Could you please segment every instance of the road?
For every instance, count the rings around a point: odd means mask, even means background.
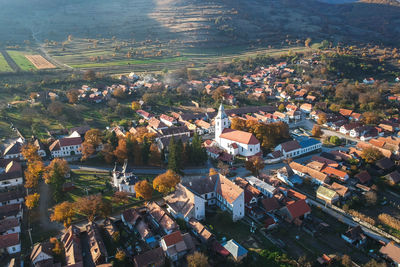
[[[351,137],[347,135],[343,134],[339,132],[334,131],[327,129],[323,129],[322,127],[322,131],[325,136],[338,136],[340,138],[346,139],[356,143],[360,142],[360,140],[356,138]]]

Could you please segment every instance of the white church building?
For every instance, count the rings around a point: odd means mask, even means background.
[[[244,131],[236,130],[230,128],[230,121],[226,113],[225,113],[223,105],[221,104],[217,115],[215,118],[215,141],[218,145],[220,147],[225,150],[230,154],[234,156],[239,155],[247,157],[253,157],[251,156],[261,155],[260,143],[256,137],[252,134]]]

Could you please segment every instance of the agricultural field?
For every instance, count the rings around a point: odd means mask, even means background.
[[[9,65],[2,54],[0,52],[0,72],[13,72],[13,70]]]
[[[22,71],[28,71],[35,70],[37,69],[34,64],[33,64],[26,58],[24,53],[20,51],[7,50],[7,52],[12,59],[18,66]]]
[[[48,69],[57,68],[43,57],[44,56],[39,55],[26,55],[25,57],[38,69]]]

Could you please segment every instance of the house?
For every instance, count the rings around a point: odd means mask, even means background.
[[[245,179],[238,177],[237,176],[234,180],[235,184],[242,188],[244,191],[245,204],[246,208],[250,208],[257,204],[258,200],[262,198],[263,195],[261,191],[256,188],[247,181]]]
[[[329,176],[321,172],[295,162],[291,162],[289,165],[294,172],[295,173],[302,177],[306,177],[310,178],[313,183],[318,184],[325,184],[329,182]]]
[[[349,188],[343,185],[339,184],[335,182],[334,181],[330,187],[330,189],[334,190],[341,198],[345,198],[349,197],[351,193]]]
[[[213,234],[202,224],[197,220],[193,218],[189,220],[189,226],[191,227],[193,234],[199,238],[200,239],[202,243],[206,243],[210,244],[214,239],[215,238]]]
[[[1,235],[0,238],[0,252],[7,252],[8,254],[12,254],[19,253],[21,250],[20,234],[18,233],[11,233],[13,234]]]
[[[0,235],[5,235],[15,233],[19,233],[21,232],[20,221],[18,218],[10,218],[6,219],[0,220]]]
[[[287,184],[292,187],[296,185],[298,185],[302,184],[303,180],[301,177],[296,174],[295,175],[292,169],[291,169],[289,165],[285,165],[285,166],[278,170],[277,173],[277,178],[286,184]]]
[[[176,187],[176,189],[174,193],[164,198],[166,202],[168,208],[167,209],[170,214],[175,218],[182,218],[188,221],[192,218],[199,220],[205,219],[205,206],[206,200],[200,195],[194,193],[188,188],[184,185],[180,183]]]
[[[110,218],[106,218],[103,222],[103,228],[107,233],[110,238],[113,238],[117,232],[118,231],[114,223]]]
[[[167,115],[163,114],[160,117],[160,121],[162,122],[166,125],[171,127],[172,126],[177,123],[176,119]]]
[[[338,179],[344,182],[348,180],[349,176],[346,172],[339,170],[328,166],[321,170],[321,172],[326,174],[331,177]]]
[[[80,229],[73,225],[71,225],[61,237],[61,241],[64,245],[65,257],[66,266],[68,267],[83,266],[83,260],[81,243],[80,236]]]
[[[321,185],[322,186],[319,186],[316,192],[317,194],[317,198],[322,200],[327,203],[332,204],[339,200],[339,196],[337,192],[333,190],[328,188]]]
[[[397,244],[393,242],[389,242],[378,251],[384,256],[384,257],[392,262],[393,262],[394,265],[398,267],[400,266],[400,246]]]
[[[12,204],[8,205],[0,206],[0,219],[15,218],[21,219],[23,215],[23,211],[22,206],[21,204]]]
[[[305,199],[300,199],[287,205],[280,209],[280,211],[279,211],[282,216],[286,221],[295,223],[297,225],[301,225],[304,218],[305,218],[311,213],[311,209],[307,203]]]
[[[339,111],[340,114],[345,117],[350,117],[352,115],[353,111],[348,109],[342,109],[342,107]]]
[[[137,223],[136,228],[136,229],[140,236],[143,241],[151,247],[154,247],[157,243],[157,241],[154,236],[148,225],[144,220],[141,220]]]
[[[390,173],[385,176],[386,180],[392,185],[395,185],[399,183],[400,181],[400,174],[397,170],[395,171],[394,171]]]
[[[311,113],[313,106],[311,105],[313,104],[305,103],[300,106],[300,110],[304,113],[308,114]]]
[[[357,178],[361,184],[366,184],[370,182],[372,178],[368,172],[366,171],[362,171],[355,175],[355,178]]]
[[[147,204],[148,213],[150,216],[150,220],[154,227],[159,228],[166,234],[169,234],[175,231],[179,230],[179,226],[159,205],[154,202],[151,202]]]
[[[21,164],[13,160],[12,161],[8,160],[0,160],[0,189],[4,189],[6,190],[13,187],[19,186],[23,184],[23,174]]]
[[[54,259],[52,250],[54,245],[47,241],[48,242],[44,242],[35,244],[33,248],[30,256],[30,260],[33,266],[34,267],[41,267],[50,266],[48,267],[54,266],[53,263]]]
[[[212,176],[206,177],[202,177],[197,179],[193,179],[189,182],[185,182],[184,185],[186,187],[194,193],[206,200],[203,205],[207,204],[212,206],[217,205],[220,209],[229,211],[232,215],[232,220],[235,221],[239,220],[244,217],[244,210],[245,206],[244,197],[244,190],[228,179],[224,176],[220,174],[217,174]]]
[[[148,120],[148,128],[149,126],[151,131],[152,130],[156,132],[159,132],[161,130],[166,129],[169,127],[161,121],[157,119],[154,117],[153,117]]]
[[[89,222],[86,226],[86,230],[88,235],[90,250],[93,262],[97,265],[104,263],[107,260],[108,254],[104,243],[99,228],[95,222]]]
[[[350,244],[354,245],[357,247],[359,247],[365,244],[367,240],[367,237],[361,227],[361,226],[357,225],[359,226],[349,228],[345,233],[341,235],[341,236],[344,240]]]
[[[5,192],[0,193],[0,206],[8,205],[13,204],[19,204],[24,202],[25,192],[25,191],[21,189],[22,190],[12,190]]]
[[[352,122],[354,123],[349,123],[345,124],[340,127],[340,133],[345,134],[350,134],[351,130],[353,130],[354,129],[362,126],[361,124],[357,122]]]
[[[374,78],[370,77],[371,78],[365,78],[363,79],[363,83],[369,85],[374,84],[375,81]]]
[[[248,251],[242,246],[235,241],[235,240],[232,239],[222,244],[221,245],[231,254],[235,261],[240,261],[247,256]]]
[[[141,254],[137,255],[133,258],[134,264],[135,267],[160,267],[164,266],[165,262],[165,259],[164,252],[161,246],[147,251]]]
[[[141,217],[141,215],[136,209],[132,208],[127,210],[126,210],[122,213],[121,218],[122,222],[131,230],[133,230],[136,223]]]
[[[393,170],[393,169],[395,166],[394,162],[388,158],[384,157],[376,162],[375,165],[383,172],[387,172]]]
[[[252,176],[244,178],[251,184],[249,185],[251,185],[258,189],[264,196],[268,197],[272,197],[277,191],[277,189],[273,186],[253,176]]]
[[[143,110],[137,110],[136,113],[140,116],[146,120],[149,120],[152,116],[153,118],[153,115]]]
[[[24,144],[25,140],[21,138],[20,138],[15,141],[16,142],[11,143],[8,147],[6,147],[3,153],[3,158],[6,159],[10,159],[23,160],[23,157],[21,153],[22,148]]]
[[[277,199],[278,198],[272,197],[270,198],[263,198],[261,201],[263,208],[266,212],[272,212],[277,210],[281,207]]]
[[[261,154],[260,143],[254,135],[250,133],[242,131],[230,129],[230,122],[228,117],[224,110],[223,104],[221,104],[217,115],[214,120],[215,122],[215,140],[219,146],[225,150],[230,154],[234,156],[238,155],[238,154],[246,157],[250,157]]]
[[[53,158],[64,157],[80,158],[80,156],[82,153],[81,149],[82,139],[81,137],[65,137],[67,138],[62,138],[55,141],[50,145],[49,149]]]
[[[175,262],[184,256],[188,253],[194,250],[194,246],[192,238],[189,233],[186,233],[182,235],[180,231],[176,231],[168,235],[164,236],[163,236],[160,242],[162,248],[167,257],[173,262]]]
[[[319,141],[310,137],[299,142],[296,140],[288,141],[281,144],[275,147],[274,152],[269,154],[269,156],[273,158],[276,157],[272,154],[279,150],[281,153],[281,158],[284,159],[296,157],[298,157],[304,154],[309,153],[310,153],[319,149],[321,149],[322,145],[323,144]]]

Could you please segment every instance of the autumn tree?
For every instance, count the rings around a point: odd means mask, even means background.
[[[341,259],[341,264],[345,267],[349,267],[353,266],[351,258],[349,255],[344,254]]]
[[[122,88],[118,87],[119,88],[114,89],[113,94],[113,96],[120,99],[124,98],[125,94]]]
[[[310,46],[311,40],[312,42],[311,38],[307,38],[305,41],[305,47],[309,48]]]
[[[320,126],[315,124],[313,127],[312,132],[312,136],[317,137],[317,138],[321,137],[323,133]]]
[[[180,181],[180,177],[178,174],[171,170],[167,170],[167,172],[156,177],[153,182],[153,188],[158,191],[164,194],[166,194],[174,190],[176,186]]]
[[[131,106],[132,110],[136,110],[135,111],[140,109],[141,107],[140,103],[136,101],[133,101],[131,104]]]
[[[126,192],[122,191],[118,191],[116,192],[115,192],[112,198],[113,203],[117,204],[117,205],[121,204],[125,205],[125,204],[129,203],[129,194]]]
[[[75,89],[72,89],[67,91],[66,95],[68,99],[69,103],[74,104],[78,102],[79,92],[79,91]]]
[[[123,262],[125,260],[126,256],[125,252],[121,250],[118,250],[116,254],[115,255],[115,259],[116,259],[121,262]]]
[[[22,147],[21,152],[22,156],[26,159],[28,164],[29,164],[36,161],[40,161],[42,160],[38,153],[38,147],[31,143],[27,143]]]
[[[102,156],[105,162],[109,164],[113,162],[114,158],[114,154],[112,145],[108,143],[107,143],[103,145],[103,148],[101,152],[101,156]]]
[[[74,204],[70,202],[65,201],[55,206],[54,209],[53,213],[50,217],[51,221],[55,221],[63,223],[66,228],[71,224],[72,220],[72,219],[75,215],[76,214]]]
[[[214,168],[210,168],[209,171],[209,176],[212,176],[218,174],[218,173]]]
[[[89,196],[81,197],[77,199],[76,204],[77,211],[82,215],[86,217],[90,222],[94,221],[95,217],[102,214],[106,212],[104,209],[106,208],[103,200],[101,196],[102,195],[91,195]]]
[[[28,195],[25,198],[25,203],[26,207],[30,210],[34,208],[38,205],[40,197],[40,194],[36,193]]]
[[[361,154],[361,158],[367,163],[372,164],[384,157],[381,151],[378,149],[371,146],[372,147],[364,148]]]
[[[281,103],[278,108],[279,111],[281,112],[285,111],[285,107],[284,104]]]
[[[49,240],[52,245],[52,251],[57,258],[61,259],[62,256],[64,251],[62,243],[55,237],[51,237]]]
[[[225,162],[219,161],[217,165],[218,169],[219,169],[219,173],[220,173],[225,176],[229,174],[230,172],[229,165],[224,163]]]
[[[152,186],[151,185],[148,181],[144,180],[141,181],[135,184],[135,188],[136,196],[139,197],[143,198],[145,200],[149,200],[152,198],[153,190]]]
[[[372,191],[371,191],[364,193],[364,198],[368,206],[372,206],[376,205],[378,197],[377,196],[376,192]]]
[[[66,177],[70,172],[70,169],[68,163],[65,159],[55,158],[50,163],[45,169],[44,174],[43,172],[43,177],[46,183],[51,185],[54,189],[53,196],[56,202],[57,202],[61,199],[63,187],[64,183],[65,183]]]
[[[96,73],[92,70],[88,70],[86,71],[85,71],[84,75],[84,79],[88,81],[92,81],[96,79]]]
[[[153,142],[150,146],[150,150],[149,161],[151,165],[156,166],[160,166],[161,164],[161,154],[156,144],[154,143]]]
[[[121,163],[128,158],[127,143],[125,139],[121,138],[118,143],[118,145],[114,152],[114,155],[120,163]]]
[[[262,170],[265,166],[264,162],[262,158],[258,156],[254,156],[247,160],[245,164],[245,168],[250,171],[253,175],[258,176],[261,169]]]
[[[213,98],[215,102],[221,102],[225,93],[225,88],[221,86],[220,86],[213,92],[212,97]]]
[[[102,133],[100,130],[96,129],[92,129],[88,131],[87,131],[84,138],[84,142],[82,144],[82,160],[84,160],[88,158],[94,154],[97,150],[97,149],[102,143]]]
[[[327,118],[325,113],[322,113],[318,115],[318,118],[317,123],[320,125],[322,125],[326,123],[327,122]]]
[[[246,121],[243,119],[236,117],[231,120],[231,128],[235,130],[244,130],[246,127]]]
[[[25,185],[23,185],[27,188],[33,188],[37,187],[41,173],[43,172],[44,166],[44,165],[42,161],[35,161],[31,163],[28,163],[27,168],[24,172],[25,180]]]
[[[200,252],[197,251],[192,254],[191,254],[186,257],[188,263],[188,267],[206,267],[210,266],[208,262],[208,257],[204,254]]]
[[[364,112],[363,115],[363,119],[362,119],[364,123],[369,125],[370,124],[374,124],[378,123],[379,119],[378,113],[377,115],[375,112]]]

